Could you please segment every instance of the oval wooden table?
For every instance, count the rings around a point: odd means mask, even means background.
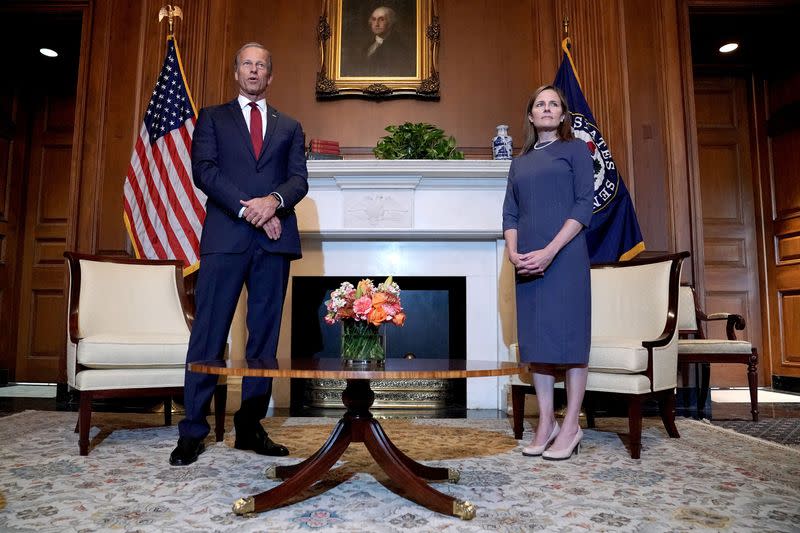
[[[514,362],[471,361],[444,359],[388,359],[382,367],[350,366],[338,359],[326,359],[297,359],[290,362],[262,361],[217,361],[190,363],[188,367],[190,371],[217,375],[286,378],[346,379],[348,384],[342,394],[342,401],[347,410],[320,449],[304,461],[293,465],[271,467],[266,471],[270,477],[285,480],[280,485],[257,495],[238,499],[233,506],[234,513],[241,514],[264,511],[276,508],[320,479],[335,463],[352,442],[362,442],[378,464],[395,483],[403,496],[434,511],[468,520],[475,516],[475,506],[470,502],[454,498],[431,487],[426,481],[441,481],[458,482],[460,475],[457,470],[424,465],[411,459],[394,445],[370,411],[375,396],[370,387],[370,379],[449,379],[514,375],[528,365]]]

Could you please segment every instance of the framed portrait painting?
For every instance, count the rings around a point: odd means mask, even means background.
[[[437,62],[440,30],[435,0],[325,0],[323,11],[318,24],[318,38],[320,50],[320,69],[317,75],[316,92],[318,98],[331,98],[349,96],[380,98],[398,96],[409,96],[435,99],[439,97],[439,80]]]

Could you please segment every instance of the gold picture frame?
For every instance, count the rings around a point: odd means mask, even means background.
[[[440,29],[436,0],[387,0],[383,2],[371,0],[325,0],[318,26],[318,38],[320,57],[320,67],[317,75],[316,92],[318,100],[351,96],[373,98],[410,97],[429,99],[439,99],[438,56]]]

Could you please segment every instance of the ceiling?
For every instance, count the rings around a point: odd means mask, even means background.
[[[793,49],[797,45],[792,42],[797,31],[797,23],[800,19],[800,3],[794,7],[779,9],[752,9],[737,13],[721,12],[715,13],[703,12],[690,14],[690,32],[693,65],[697,68],[708,67],[726,67],[736,69],[758,70],[782,68],[787,60],[795,65],[798,60]],[[738,42],[740,47],[735,51],[727,55],[717,51],[721,45],[732,41]]]
[[[0,19],[0,60],[4,77],[21,83],[23,87],[45,83],[52,86],[75,90],[80,56],[81,30],[81,16],[74,13],[47,14],[43,13],[3,13]],[[58,51],[58,57],[50,58],[43,56],[39,51],[43,46]]]

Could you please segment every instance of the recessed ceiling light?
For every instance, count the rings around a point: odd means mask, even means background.
[[[738,49],[739,45],[739,44],[735,42],[731,42],[725,44],[718,49],[722,53],[728,53],[732,52],[737,49]]]
[[[40,48],[40,50],[39,50],[41,54],[47,57],[57,57],[58,53],[54,50],[49,48]]]

